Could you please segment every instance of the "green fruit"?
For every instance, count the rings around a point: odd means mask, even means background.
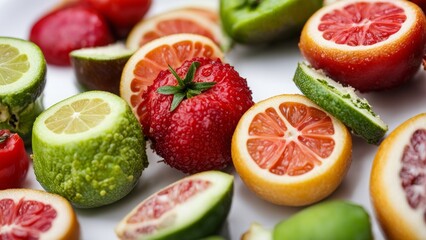
[[[377,144],[383,137],[388,129],[387,125],[383,122],[377,114],[373,112],[372,108],[367,100],[359,98],[351,87],[345,87],[325,75],[322,71],[314,69],[304,63],[299,63],[294,76],[294,82],[304,95],[342,122],[351,129],[353,133],[360,136],[370,143]]]
[[[19,134],[24,140],[26,144],[30,144],[32,126],[35,119],[43,109],[41,96],[46,83],[46,65],[44,57],[38,46],[28,41],[16,38],[0,37],[0,129],[8,129]]]
[[[326,240],[366,240],[373,239],[370,219],[368,213],[360,206],[344,201],[327,201],[307,208],[299,212],[287,220],[281,222],[276,225],[273,231],[273,240],[303,240],[307,239]]]
[[[120,222],[116,229],[117,236],[121,239],[126,238],[151,240],[152,239],[161,240],[182,239],[193,240],[199,240],[217,233],[223,225],[229,212],[231,206],[233,194],[233,184],[234,178],[232,175],[218,171],[206,171],[186,177],[166,187],[155,193],[143,201],[137,206],[124,218]]]
[[[66,198],[76,207],[85,208],[97,207],[115,202],[129,193],[133,188],[141,175],[142,171],[148,164],[145,149],[145,142],[141,127],[131,109],[123,99],[111,93],[100,91],[90,91],[73,96],[58,103],[49,108],[37,117],[33,127],[32,143],[34,171],[38,182],[48,191],[61,195]]]
[[[120,43],[113,45],[75,50],[70,53],[72,67],[78,83],[80,83],[85,89],[94,90],[101,90],[110,92],[118,95],[121,76],[124,66],[134,51],[126,49],[124,45]]]
[[[323,0],[284,0],[280,1],[270,0],[220,0],[220,15],[223,26],[227,34],[237,42],[250,44],[270,42],[279,39],[283,39],[296,36],[302,28],[304,24],[312,14],[322,6]]]

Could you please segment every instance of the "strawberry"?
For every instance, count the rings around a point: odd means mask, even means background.
[[[81,4],[70,4],[52,11],[43,16],[35,22],[31,29],[30,35],[29,39],[40,47],[48,63],[56,65],[66,66],[70,65],[70,60],[69,53],[74,50],[86,47],[91,47],[107,45],[115,41],[115,40],[104,17],[92,8]]]
[[[231,141],[234,130],[243,113],[254,104],[252,99],[251,92],[245,79],[239,76],[232,66],[222,63],[219,59],[215,60],[204,58],[197,58],[184,62],[178,70],[162,71],[144,93],[143,109],[145,117],[141,121],[146,135],[152,141],[151,145],[157,154],[163,158],[165,163],[185,173],[193,173],[216,169],[223,169],[231,163]]]

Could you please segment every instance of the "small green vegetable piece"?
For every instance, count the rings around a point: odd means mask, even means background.
[[[195,75],[196,70],[200,64],[199,62],[193,62],[190,67],[184,79],[180,78],[180,77],[173,68],[169,65],[170,72],[174,75],[178,82],[178,86],[171,86],[169,85],[158,88],[157,91],[158,93],[166,95],[174,95],[171,106],[170,111],[174,111],[177,107],[184,99],[188,99],[196,96],[209,89],[215,85],[215,82],[193,82]]]

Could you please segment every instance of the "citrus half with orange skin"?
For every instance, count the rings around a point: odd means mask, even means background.
[[[262,198],[270,202],[281,205],[300,206],[311,204],[321,200],[331,194],[339,185],[343,179],[351,163],[352,141],[350,133],[341,122],[326,112],[303,95],[293,94],[295,95],[280,95],[258,102],[243,115],[237,126],[232,139],[232,159],[237,172],[248,188]]]
[[[70,203],[64,198],[58,195],[39,190],[27,189],[9,189],[0,191],[0,239],[45,239],[74,240],[79,239],[79,226],[76,215]]]
[[[381,90],[398,86],[410,80],[419,69],[423,58],[426,39],[426,18],[419,6],[409,1],[397,0],[347,0],[334,3],[326,6],[316,12],[305,25],[301,34],[299,46],[302,54],[313,67],[324,70],[330,77],[344,84],[350,85],[361,91],[370,91]]]
[[[396,128],[381,144],[375,157],[372,168],[370,182],[370,193],[374,209],[385,236],[389,239],[426,239],[426,113],[422,113],[409,119]]]
[[[205,57],[213,59],[219,58],[223,60],[223,53],[215,43],[210,39],[204,36],[195,34],[182,33],[180,34],[174,34],[166,36],[153,40],[139,48],[130,58],[127,62],[123,70],[120,83],[120,96],[129,103],[138,119],[143,118],[142,104],[143,93],[147,87],[151,85],[160,71],[167,70],[169,65],[174,69],[182,65],[184,61],[192,59],[196,57]]]
[[[214,20],[215,16],[218,17],[217,13],[207,8],[195,8],[185,8],[172,10],[141,20],[137,25],[133,27],[126,41],[126,47],[130,49],[136,50],[141,46],[157,38],[173,34],[188,33],[196,34],[205,36],[213,40],[218,45],[220,45],[224,39],[218,20]]]

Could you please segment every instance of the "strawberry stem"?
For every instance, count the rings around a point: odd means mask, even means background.
[[[178,106],[184,99],[188,99],[196,96],[209,89],[215,85],[215,82],[194,82],[195,75],[196,71],[200,64],[200,63],[195,61],[191,64],[189,69],[184,79],[183,80],[169,64],[169,70],[172,74],[178,81],[178,86],[172,86],[168,85],[160,87],[157,90],[158,93],[166,95],[173,95],[173,98],[171,106],[170,111],[174,111]]]

